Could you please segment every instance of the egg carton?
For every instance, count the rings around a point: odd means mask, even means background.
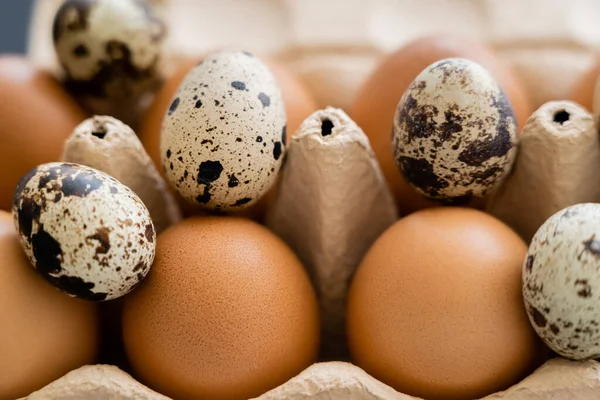
[[[573,26],[572,9],[598,9],[600,5],[592,0],[563,2],[550,9],[545,2],[535,0],[503,2],[470,0],[442,3],[432,0],[417,3],[407,0],[392,3],[384,0],[373,1],[363,13],[349,13],[348,2],[332,1],[325,3],[314,0],[299,3],[293,0],[232,2],[155,0],[166,19],[174,21],[165,70],[169,69],[169,61],[234,42],[253,51],[278,54],[313,90],[321,105],[345,106],[371,70],[386,52],[418,36],[440,30],[487,38],[505,58],[511,61],[530,88],[537,106],[552,98],[564,98],[573,82],[592,63],[598,33],[593,29],[585,30],[585,21]],[[295,141],[296,154],[290,158],[281,182],[286,187],[269,212],[267,225],[293,247],[315,280],[321,299],[321,312],[324,317],[324,348],[342,355],[346,350],[331,345],[345,342],[336,335],[344,324],[342,305],[345,299],[345,288],[353,270],[372,243],[397,217],[395,206],[364,134],[340,109],[327,108],[307,119]],[[417,399],[396,391],[350,363],[326,362],[315,364],[287,382],[256,399]],[[573,361],[559,358],[550,360],[521,382],[505,391],[490,395],[484,399],[596,399],[600,397],[600,363],[593,361]],[[93,365],[75,370],[31,395],[26,399],[168,399],[143,385],[115,366]],[[533,194],[516,202],[523,190],[522,179],[535,179],[544,182],[557,178],[543,168],[536,170],[534,161],[519,161],[514,175],[487,210],[509,222],[518,231],[525,234],[543,221],[555,207],[574,202],[589,195],[589,191],[565,195],[563,191],[550,190],[542,215],[534,213],[531,219],[522,218],[528,207],[533,207]],[[40,65],[56,68],[49,35],[52,16],[60,0],[38,0],[34,9],[30,40],[30,56]],[[266,18],[279,24],[264,24],[273,31],[255,31],[242,24],[222,35],[202,34],[192,11],[196,6],[222,18],[233,10],[254,21]],[[532,138],[542,138],[549,158],[561,153],[561,128],[540,123],[530,128]],[[592,116],[570,104],[546,104],[544,122],[556,110],[567,107],[572,115],[586,121],[575,147],[589,146]],[[362,176],[361,182],[351,185],[361,202],[341,202],[335,197],[348,182],[339,176]],[[311,176],[320,189],[317,196],[304,186],[294,184],[294,173]],[[302,217],[326,208],[334,211],[338,224]],[[344,157],[348,170],[335,176],[323,173],[331,161]],[[320,134],[320,120],[329,118],[337,131],[325,140]],[[535,15],[527,29],[514,25],[517,12]],[[312,146],[322,147],[324,156],[314,160],[306,149]],[[448,15],[459,15],[472,23],[451,24]],[[404,25],[389,20],[389,15],[408,15]],[[184,40],[191,35],[207,38],[205,42]],[[566,156],[559,161],[566,166],[575,165]],[[526,154],[535,154],[540,145],[532,145]],[[304,223],[301,227],[285,216],[295,213],[294,220]],[[538,74],[540,62],[551,67]],[[210,26],[222,32],[215,17]],[[323,18],[337,18],[336,24],[329,24]],[[356,7],[366,7],[364,2],[357,2]],[[344,244],[333,251],[334,244]],[[333,213],[319,212],[323,216]]]
[[[420,400],[417,398],[403,394],[375,379],[356,366],[342,362],[327,362],[315,364],[284,384],[252,400],[297,400],[301,399],[330,400]],[[506,390],[483,398],[480,400],[530,400],[567,399],[590,400],[598,398],[600,391],[600,363],[593,361],[571,361],[563,359],[555,359],[549,361],[521,382]],[[129,375],[116,367],[107,365],[86,366],[71,372],[43,389],[19,400],[83,400],[102,400],[106,399],[119,400],[169,400],[164,396],[155,392],[138,382]]]

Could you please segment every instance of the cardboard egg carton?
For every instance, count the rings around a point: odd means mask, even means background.
[[[344,1],[249,0],[244,2],[201,0],[153,0],[167,22],[173,21],[165,59],[165,72],[182,56],[200,53],[216,47],[235,44],[256,52],[276,54],[301,77],[323,107],[330,105],[345,107],[371,70],[386,53],[421,35],[443,31],[487,39],[524,79],[538,106],[551,99],[565,98],[572,84],[593,62],[593,53],[600,43],[600,33],[593,18],[572,18],[575,13],[590,15],[600,11],[600,4],[595,0],[575,0],[556,2],[550,8],[544,0],[518,0],[502,1],[458,0],[451,2],[402,0]],[[327,281],[319,281],[320,272],[332,270],[339,263],[326,250],[336,243],[335,237],[344,238],[349,249],[358,249],[337,273],[347,278],[375,237],[394,221],[396,213],[380,171],[362,131],[339,110],[328,109],[313,117],[337,120],[339,131],[326,140],[319,137],[314,119],[307,122],[294,145],[296,154],[284,172],[289,176],[289,193],[296,194],[285,201],[286,207],[301,215],[321,207],[333,210],[329,194],[306,201],[311,192],[294,186],[293,172],[313,173],[316,185],[324,185],[319,178],[334,182],[342,191],[345,184],[343,176],[368,176],[353,189],[357,193],[380,193],[359,208],[349,202],[346,209],[335,209],[338,217],[357,210],[380,209],[378,218],[339,218],[337,225],[313,220],[314,225],[296,229],[277,216],[277,202],[271,212],[269,226],[287,239],[311,270],[314,279],[324,288],[330,287]],[[349,362],[315,363],[293,379],[256,398],[262,400],[291,399],[407,400],[415,398],[396,391]],[[521,382],[504,391],[484,398],[488,400],[600,399],[600,363],[593,361],[571,361],[559,358],[550,360]],[[168,398],[143,385],[115,366],[91,365],[77,369],[27,397],[31,400],[89,400],[112,399],[163,400]],[[29,56],[41,66],[57,69],[49,33],[54,12],[62,0],[37,0],[32,17]],[[351,166],[340,178],[310,170],[316,166],[323,170],[340,157],[346,157],[343,164]],[[344,297],[346,283],[342,281],[336,287],[326,312],[336,309],[339,299]],[[312,160],[305,148],[317,146],[317,160]],[[347,232],[370,232],[369,236],[348,237]],[[329,227],[327,234],[313,235],[319,226]],[[361,229],[343,224],[355,224],[357,220],[364,224]],[[452,15],[461,16],[461,24],[453,22]],[[238,23],[222,24],[223,20],[232,18]],[[308,231],[316,244],[304,239]],[[529,24],[519,25],[525,15]],[[197,16],[210,16],[199,23]]]
[[[296,400],[304,399],[325,400],[418,400],[418,398],[403,394],[380,382],[352,364],[341,362],[328,362],[315,364],[284,384],[252,400],[279,400],[283,399]],[[600,363],[595,361],[571,361],[563,359],[552,359],[542,366],[527,378],[507,390],[490,395],[480,400],[525,400],[570,399],[587,400],[598,399],[600,391]],[[139,383],[128,374],[113,366],[105,365],[96,365],[83,367],[69,373],[53,383],[27,397],[26,400],[48,400],[52,399],[71,400],[102,400],[106,399],[119,400],[167,400],[169,399]]]

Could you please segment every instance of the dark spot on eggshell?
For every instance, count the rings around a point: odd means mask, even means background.
[[[444,180],[440,179],[435,173],[431,164],[426,159],[418,159],[406,157],[401,157],[397,160],[398,165],[406,179],[413,185],[420,189],[432,197],[437,197],[440,190],[448,187],[448,183]]]
[[[242,51],[242,53],[250,57],[254,57],[255,56],[251,53],[247,51]]]
[[[197,100],[195,104],[195,108],[197,109],[201,108],[203,104],[201,100]]]
[[[19,230],[22,235],[28,238],[31,236],[33,223],[34,221],[39,222],[41,208],[32,198],[24,197],[21,202],[21,204],[17,212],[17,218],[19,226]]]
[[[145,235],[147,241],[151,243],[155,242],[154,241],[155,233],[154,228],[152,224],[147,224],[145,227],[144,235]]]
[[[246,90],[246,86],[244,82],[238,81],[233,81],[231,84],[232,87],[238,90]]]
[[[262,136],[257,136],[256,141],[256,142],[261,143],[263,140]]]
[[[448,140],[453,139],[457,133],[463,132],[463,127],[462,125],[464,118],[455,112],[458,108],[457,106],[452,109],[444,111],[445,120],[439,127],[439,138],[441,142]]]
[[[534,322],[538,327],[542,328],[546,327],[547,323],[547,319],[545,317],[539,310],[534,307],[530,307],[530,313],[532,316]]]
[[[431,136],[436,133],[437,124],[434,119],[439,113],[438,109],[434,106],[426,104],[420,106],[412,95],[407,94],[405,99],[401,107],[398,112],[397,120],[399,125],[406,134],[405,142],[409,143],[416,138],[426,138]]]
[[[87,29],[89,13],[93,4],[90,0],[68,0],[63,3],[56,13],[52,29],[52,33],[53,41],[56,43],[65,32],[70,31],[70,32],[79,31]],[[67,19],[67,15],[71,16]],[[75,15],[75,18],[70,17]]]
[[[534,264],[535,258],[535,256],[533,255],[528,255],[525,266],[527,272],[531,272]]]
[[[168,113],[169,117],[171,115],[176,111],[178,107],[180,102],[180,98],[178,97],[176,97],[172,102],[169,108]]]
[[[252,198],[247,197],[237,200],[232,206],[232,207],[236,207],[244,205],[252,201]]]
[[[204,186],[203,193],[201,194],[196,197],[196,201],[200,204],[206,204],[210,201],[212,196],[209,190],[213,187],[209,184],[208,184]]]
[[[237,187],[239,185],[239,181],[235,175],[236,174],[232,174],[228,175],[229,180],[228,181],[228,187],[233,188],[233,187]]]
[[[589,284],[587,279],[576,279],[575,282],[575,286],[578,288],[577,295],[582,298],[588,298],[592,296],[591,286]]]
[[[594,235],[587,240],[583,242],[584,248],[584,252],[588,252],[596,258],[600,258],[600,241],[595,240],[595,235]]]
[[[558,335],[560,331],[559,327],[554,324],[550,324],[549,328],[554,335]]]
[[[215,106],[219,106],[220,105],[220,101],[215,99],[214,101],[215,105]]]
[[[260,100],[263,107],[268,107],[270,104],[270,100],[269,96],[264,93],[260,92],[258,96],[259,100]]]
[[[107,299],[108,293],[94,292],[92,290],[95,286],[95,284],[90,282],[85,281],[79,277],[63,275],[56,277],[48,275],[43,277],[54,286],[67,293],[78,298],[91,301],[103,301]]]
[[[496,109],[498,113],[498,120],[495,134],[491,134],[484,139],[474,141],[468,145],[466,149],[461,152],[458,158],[461,161],[470,166],[479,166],[491,158],[496,157],[504,157],[515,145],[510,129],[514,129],[515,119],[512,109],[503,91],[500,90],[497,96],[493,96],[491,103],[491,107]]]
[[[62,269],[62,259],[63,253],[59,242],[47,232],[45,231],[44,226],[40,224],[36,233],[32,236],[30,241],[32,248],[34,257],[36,261],[36,269],[44,276],[59,273]]]
[[[116,187],[112,186],[111,185],[110,190],[111,194],[116,194],[118,193],[118,189]]]
[[[42,189],[47,188],[48,184],[52,182],[56,185],[58,181],[61,176],[60,169],[58,168],[51,168],[44,172],[43,172],[39,179],[38,184],[38,189]],[[70,169],[70,166],[66,167]]]
[[[38,173],[38,168],[33,168],[26,173],[19,181],[15,190],[13,197],[13,206],[17,207],[19,201],[28,189],[26,187],[27,183]]]
[[[145,270],[147,267],[145,263],[141,262],[140,262],[133,268],[132,272],[136,273],[137,272],[141,270]]]
[[[77,169],[72,166],[68,167],[72,170],[71,174],[68,175],[63,178],[61,184],[61,192],[67,197],[71,196],[84,197],[88,195],[92,192],[101,188],[103,184],[103,181],[97,177],[94,173]],[[78,171],[76,175],[72,173],[72,172]]]
[[[212,161],[208,160],[210,161],[205,161],[200,164],[199,169],[198,176],[197,180],[198,184],[202,184],[206,185],[218,180],[223,170],[222,164],[218,161]]]
[[[279,160],[280,157],[282,153],[282,149],[281,142],[276,142],[274,143],[273,156],[275,160]]]
[[[110,231],[111,230],[105,227],[101,227],[96,230],[96,233],[87,237],[85,241],[89,241],[93,240],[98,242],[98,245],[95,250],[96,254],[107,254],[111,247],[109,237]]]

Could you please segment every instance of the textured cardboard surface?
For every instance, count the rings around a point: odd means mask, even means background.
[[[398,218],[395,204],[366,136],[358,126],[340,109],[329,108],[316,112],[306,119],[288,145],[287,161],[282,173],[278,195],[267,216],[267,226],[286,241],[299,257],[311,275],[316,287],[320,305],[323,330],[323,355],[328,358],[346,357],[345,319],[348,285],[355,270],[372,243]]]
[[[555,101],[543,105],[530,117],[524,128],[519,143],[517,161],[512,172],[489,203],[487,211],[512,227],[528,242],[547,218],[564,208],[579,203],[600,202],[600,186],[594,183],[600,167],[600,141],[597,131],[597,124],[590,113],[574,103],[566,101]]]
[[[316,363],[284,384],[253,400],[278,400],[282,399],[295,400],[305,399],[324,400],[418,400],[417,398],[400,393],[371,377],[358,367],[342,362]],[[600,391],[600,363],[593,361],[582,361],[578,362],[561,359],[555,359],[549,361],[523,381],[505,391],[488,396],[480,400],[534,400],[563,399],[596,400]],[[30,395],[27,400],[107,400],[168,400],[168,398],[157,393],[140,384],[129,375],[113,366],[99,365],[83,367],[70,373],[44,388]]]

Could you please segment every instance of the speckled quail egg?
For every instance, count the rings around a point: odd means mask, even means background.
[[[95,301],[115,299],[131,291],[147,274],[154,260],[156,234],[148,211],[140,199],[128,188],[110,176],[94,169],[77,164],[63,163],[47,163],[30,170],[21,180],[14,195],[13,214],[15,225],[19,233],[21,244],[28,258],[37,270],[48,282],[69,295]]]
[[[433,63],[418,75],[403,95],[396,109],[393,126],[393,149],[397,165],[407,180],[416,190],[432,199],[449,204],[464,204],[475,198],[482,198],[508,174],[514,161],[516,150],[516,120],[511,106],[505,94],[489,72],[475,62],[458,58],[450,58]]]
[[[54,20],[53,31],[53,39],[56,53],[67,75],[67,86],[77,93],[104,98],[128,97],[147,91],[158,79],[158,67],[165,30],[163,23],[156,18],[146,1],[138,0],[67,0],[58,10]]]
[[[569,207],[551,216],[539,229],[531,242],[523,268],[523,296],[529,319],[537,333],[552,350],[565,357],[576,360],[600,357],[600,267],[600,204],[587,203]]]
[[[258,58],[247,52],[218,52],[207,57],[190,71],[180,86],[163,120],[160,145],[163,166],[167,179],[186,200],[197,203],[206,208],[227,211],[244,208],[253,204],[265,194],[275,181],[284,157],[286,138],[286,113],[280,90],[272,73]]]

